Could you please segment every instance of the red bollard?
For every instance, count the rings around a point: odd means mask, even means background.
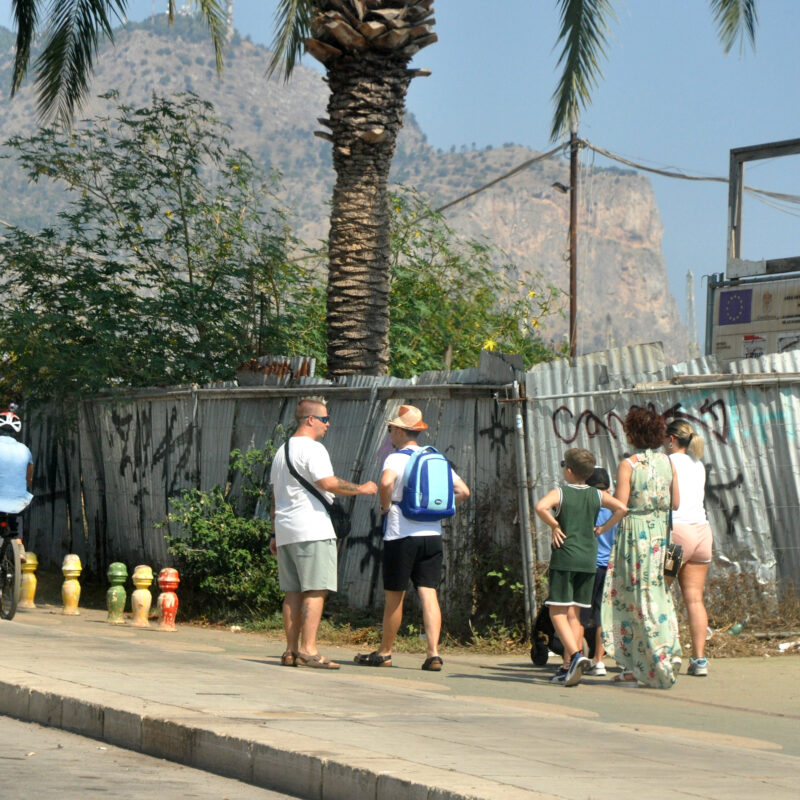
[[[161,590],[157,603],[160,618],[158,630],[173,631],[177,630],[175,623],[178,607],[178,598],[175,592],[180,582],[178,571],[173,568],[166,567],[161,570],[158,577],[158,584]]]

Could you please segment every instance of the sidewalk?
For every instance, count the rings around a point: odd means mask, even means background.
[[[354,651],[326,648],[325,654],[343,663],[339,672],[279,667],[282,643],[259,635],[181,626],[175,634],[106,624],[103,611],[83,610],[80,617],[64,617],[58,608],[44,606],[19,612],[13,622],[1,621],[0,714],[67,729],[118,745],[314,800],[429,800],[559,798],[636,798],[655,792],[661,798],[755,798],[797,793],[800,771],[800,656],[776,656],[769,659],[713,660],[709,679],[684,676],[667,692],[611,685],[607,678],[587,678],[576,688],[549,685],[551,670],[536,669],[525,656],[444,655],[443,673],[421,672],[422,655],[396,655],[391,670],[352,665]]]

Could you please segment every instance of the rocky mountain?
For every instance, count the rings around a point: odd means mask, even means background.
[[[333,179],[329,143],[314,136],[318,117],[326,117],[327,89],[321,74],[299,66],[289,83],[265,77],[269,51],[235,35],[230,44],[222,77],[217,76],[207,32],[198,21],[181,16],[170,29],[162,16],[118,30],[115,44],[100,55],[89,101],[81,116],[87,117],[107,110],[107,104],[96,96],[116,88],[123,103],[144,104],[154,92],[162,94],[191,90],[213,103],[220,117],[231,124],[231,141],[259,161],[278,170],[283,176],[283,200],[296,216],[295,225],[302,239],[312,242],[326,237],[326,217]],[[582,169],[579,226],[578,350],[583,352],[640,342],[663,341],[668,356],[679,360],[686,356],[687,333],[669,289],[661,248],[662,226],[650,182],[630,170]],[[518,267],[521,278],[568,287],[568,197],[552,185],[569,183],[568,163],[561,157],[544,160],[444,212],[449,225],[464,235],[488,238]],[[407,114],[394,162],[393,181],[416,187],[438,207],[492,180],[537,154],[519,146],[441,152],[431,147],[411,114]],[[28,187],[9,159],[0,162],[1,219],[25,226],[41,225],[58,201]],[[11,101],[5,90],[0,106],[0,141],[35,130],[36,110],[32,88],[28,85]],[[0,84],[9,87],[13,36],[0,27]],[[566,340],[567,318],[556,315],[546,322],[544,337],[559,342]]]

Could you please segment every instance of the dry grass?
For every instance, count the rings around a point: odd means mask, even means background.
[[[780,643],[800,641],[800,599],[794,586],[761,585],[750,574],[716,576],[707,583],[705,595],[710,627],[713,632],[707,644],[707,655],[714,658],[741,657],[778,654]],[[687,615],[677,585],[674,590],[682,642],[685,648],[690,641]],[[736,623],[743,623],[741,634],[734,634]],[[792,647],[785,652],[800,654],[800,647]]]

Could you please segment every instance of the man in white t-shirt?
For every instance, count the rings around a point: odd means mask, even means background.
[[[378,650],[367,654],[358,654],[354,659],[356,663],[368,666],[392,666],[391,658],[393,643],[401,624],[405,593],[410,579],[417,590],[421,603],[427,646],[426,659],[421,668],[438,672],[444,664],[437,651],[441,627],[441,612],[436,591],[440,582],[443,557],[440,521],[422,522],[411,520],[404,517],[397,502],[402,499],[403,478],[407,461],[412,455],[396,451],[421,449],[416,440],[421,432],[427,429],[420,410],[414,406],[402,405],[396,418],[387,421],[391,443],[395,451],[386,458],[379,484],[381,511],[385,516],[383,552],[383,578],[385,593],[385,603],[381,644]],[[468,498],[470,493],[464,481],[453,471],[454,496],[457,504]]]
[[[327,592],[337,590],[337,551],[335,534],[326,507],[290,473],[286,459],[287,446],[292,466],[300,476],[320,490],[329,502],[336,495],[350,496],[359,495],[375,496],[377,485],[372,481],[357,485],[335,476],[328,452],[321,442],[328,430],[330,422],[325,402],[315,398],[300,399],[295,415],[298,425],[297,431],[277,452],[272,464],[270,479],[273,489],[272,509],[273,537],[270,542],[270,551],[277,557],[280,586],[285,593],[283,612],[287,648],[281,658],[282,665],[337,669],[340,665],[322,656],[317,649],[316,638]]]

